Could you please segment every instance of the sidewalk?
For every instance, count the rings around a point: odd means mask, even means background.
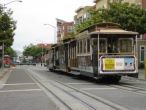
[[[138,78],[144,80],[146,80],[145,75],[145,69],[139,69],[138,72],[139,70],[139,74]]]
[[[0,68],[0,78],[4,73],[5,69]]]
[[[4,77],[7,72],[6,73],[7,69],[3,68],[5,69],[0,68],[0,80]]]

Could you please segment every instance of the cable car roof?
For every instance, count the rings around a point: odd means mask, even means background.
[[[138,33],[139,32],[128,31],[121,29],[112,29],[106,28],[103,28],[99,29],[95,29],[97,30],[89,33],[90,35],[95,34],[122,34],[133,35],[137,35]]]

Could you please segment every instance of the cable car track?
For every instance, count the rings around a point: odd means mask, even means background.
[[[110,110],[127,110],[129,109],[120,106],[104,99],[103,99],[100,97],[95,96],[83,91],[79,90],[68,85],[61,82],[52,80],[42,81],[42,79],[38,76],[34,72],[29,70],[28,72],[31,73],[31,77],[38,83],[46,89],[54,96],[63,104],[69,109],[67,110],[98,110],[102,109],[107,110],[105,109]],[[66,102],[69,100],[64,98],[70,98],[72,100],[72,104],[71,102]],[[77,104],[78,107],[76,107],[76,104]],[[56,93],[58,92],[59,94]],[[74,102],[75,104],[73,104]]]
[[[124,84],[120,85],[121,84],[117,85],[108,85],[106,86],[114,87],[119,89],[128,91],[136,93],[143,95],[146,95],[146,89],[144,89],[142,88],[129,85],[122,85]]]
[[[133,81],[137,80],[136,81],[146,82],[146,79],[141,79],[132,77],[124,76],[123,77],[124,79]]]

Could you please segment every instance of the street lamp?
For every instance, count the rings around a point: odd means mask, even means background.
[[[56,40],[56,36],[57,28],[56,27],[50,24],[45,24],[43,25],[47,25],[53,28],[54,30],[54,44],[58,42]]]
[[[20,0],[15,0],[11,1],[3,5],[4,8],[5,6],[14,2],[21,2],[19,3],[23,2]]]

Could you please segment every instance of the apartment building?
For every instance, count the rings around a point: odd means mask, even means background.
[[[88,11],[90,9],[95,7],[93,6],[87,6],[83,7],[79,7],[76,11],[75,10],[76,14],[74,17],[75,24],[78,24],[83,22],[89,18],[90,18],[90,15]]]
[[[142,7],[146,9],[146,0],[142,0]]]
[[[145,7],[146,5],[146,0],[94,0],[95,6],[89,6],[79,7],[76,11],[75,10],[76,14],[74,17],[75,24],[78,24],[85,21],[86,19],[90,18],[90,14],[88,12],[89,9],[94,8],[96,9],[107,8],[105,9],[109,8],[109,3],[117,2],[118,3],[127,3],[125,2],[129,3],[133,3],[138,5],[142,7]]]
[[[118,3],[131,3],[132,4],[133,3],[140,6],[141,7],[146,8],[146,0],[95,0],[94,3],[96,3],[96,9],[105,8],[109,8],[109,3],[117,2]]]
[[[63,42],[61,41],[66,38],[70,35],[70,34],[74,32],[74,22],[68,22],[60,19],[56,19],[57,21],[57,43]]]
[[[61,39],[62,40],[67,38],[71,36],[70,35],[74,32],[74,28],[73,25],[74,27],[74,22],[64,22],[62,27],[63,29]]]
[[[61,38],[63,30],[63,24],[65,21],[57,18],[56,20],[57,22],[57,43],[61,42]]]

